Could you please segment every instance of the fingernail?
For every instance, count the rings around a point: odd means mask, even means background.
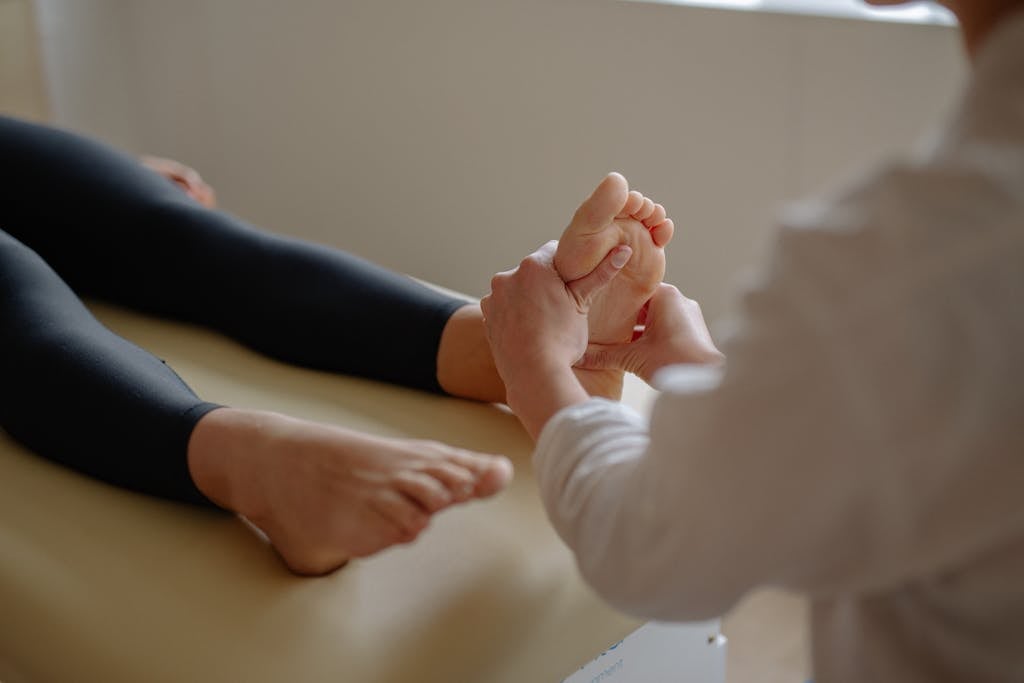
[[[619,268],[623,267],[629,260],[631,256],[631,249],[628,247],[622,247],[612,255],[611,262],[614,267]]]

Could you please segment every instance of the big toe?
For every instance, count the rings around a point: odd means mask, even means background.
[[[554,259],[554,265],[560,276],[567,281],[576,279],[592,271],[609,251],[619,240],[619,231],[608,229],[626,207],[631,195],[626,179],[620,174],[614,172],[607,175],[576,211],[570,224],[562,234]]]
[[[480,471],[474,494],[479,497],[488,497],[497,493],[506,488],[513,477],[514,471],[512,464],[507,458],[498,456],[493,458],[491,462]]]
[[[563,235],[563,240],[571,237],[575,234],[591,234],[607,227],[622,211],[626,204],[629,197],[629,189],[627,180],[619,173],[611,172],[598,185],[590,196],[578,208],[571,223]]]

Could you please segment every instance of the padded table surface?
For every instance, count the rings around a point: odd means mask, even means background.
[[[530,470],[530,441],[513,416],[501,408],[296,368],[271,361],[210,332],[96,305],[92,309],[113,330],[165,359],[204,399],[242,407],[268,409],[384,435],[436,439],[472,449],[509,455],[518,470],[510,489],[495,498],[442,512],[415,543],[387,550],[320,579],[291,576],[272,550],[238,519],[140,496],[90,480],[32,455],[0,432],[0,678],[5,683],[25,681],[356,681],[363,683],[419,681],[474,682],[559,681],[641,624],[604,606],[580,580],[571,557],[545,520]],[[642,405],[650,396],[631,383],[627,399]]]

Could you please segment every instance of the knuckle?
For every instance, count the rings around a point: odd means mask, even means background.
[[[524,259],[520,264],[520,268],[528,273],[540,269],[542,265],[540,258],[537,254],[531,254]]]
[[[505,284],[511,276],[510,272],[506,271],[495,274],[491,279],[491,286],[492,292],[500,290]]]

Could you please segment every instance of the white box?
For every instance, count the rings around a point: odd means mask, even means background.
[[[719,633],[719,621],[677,624],[652,622],[646,624],[610,647],[566,679],[562,683],[725,683],[725,669],[726,638]]]

